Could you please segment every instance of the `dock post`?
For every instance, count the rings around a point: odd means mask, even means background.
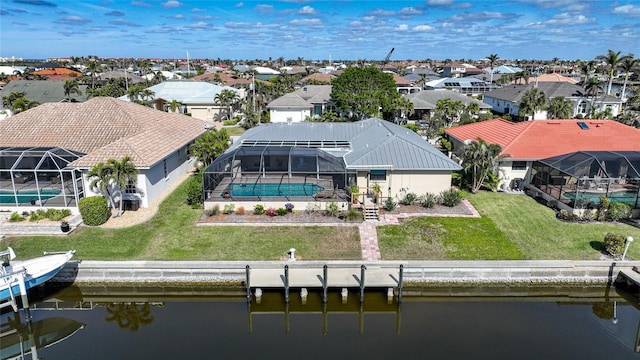
[[[364,302],[364,298],[365,280],[365,274],[366,266],[361,264],[360,288],[360,302],[362,303]]]
[[[248,265],[246,265],[246,290],[247,302],[250,302],[251,300],[251,296],[250,277],[250,266]]]
[[[404,270],[403,264],[400,264],[399,271],[398,290],[398,303],[399,305],[402,301],[402,297],[403,281],[403,268]]]
[[[26,286],[24,277],[26,273],[26,271],[19,273],[18,276],[18,283],[21,295],[22,302],[22,306],[25,310],[25,318],[30,321],[32,319],[31,317],[28,298]]]
[[[325,335],[327,334],[328,324],[327,303],[325,302],[323,305],[323,330],[322,328],[323,335]]]
[[[326,264],[323,267],[323,303],[325,303],[327,302],[327,298],[328,278],[328,268]]]
[[[285,286],[285,303],[288,304],[289,302],[289,266],[287,265],[284,266]]]

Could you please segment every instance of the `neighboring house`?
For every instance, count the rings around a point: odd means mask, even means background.
[[[443,77],[456,78],[460,77],[464,75],[466,71],[466,67],[462,64],[456,62],[452,62],[444,65],[442,75]]]
[[[258,79],[268,81],[272,78],[277,76],[280,75],[280,72],[276,70],[267,67],[257,66],[253,66],[249,69],[251,70],[255,73],[255,77]]]
[[[13,80],[3,87],[0,91],[0,98],[7,96],[14,92],[23,92],[28,100],[35,101],[41,104],[56,102],[67,101],[67,97],[64,92],[64,81],[38,80]],[[88,86],[84,85],[78,85],[81,95],[74,93],[70,94],[72,101],[82,102],[88,100]]]
[[[321,73],[317,72],[307,76],[301,79],[300,81],[302,84],[313,83],[320,83],[328,85],[330,85],[332,80],[336,78],[337,78],[337,76],[333,74],[329,73]]]
[[[489,143],[500,145],[503,149],[501,153],[505,157],[500,163],[499,167],[500,183],[499,188],[505,189],[515,187],[514,179],[523,179],[529,184],[532,162],[579,151],[638,151],[640,147],[640,129],[636,129],[612,120],[554,120],[519,122],[512,122],[501,119],[494,119],[446,129],[445,132],[453,145],[453,152],[459,159],[464,151],[465,144],[481,139]]]
[[[355,184],[365,193],[376,185],[380,187],[383,197],[392,197],[397,201],[410,193],[421,195],[428,193],[438,194],[451,188],[451,174],[461,167],[407,128],[376,118],[371,118],[357,122],[337,123],[306,122],[302,123],[271,123],[248,130],[221,156],[204,172],[203,183],[205,194],[205,209],[231,202],[248,210],[257,204],[275,208],[284,207],[284,203],[293,203],[296,209],[322,209],[330,202],[336,202],[340,208],[346,208],[349,197],[344,190]]]
[[[132,73],[132,71],[127,71],[122,70],[118,71],[108,71],[96,73],[96,78],[101,82],[106,83],[110,79],[114,79],[125,78],[126,74],[126,80],[128,85],[140,83],[146,81],[142,77]]]
[[[574,118],[579,115],[587,117],[592,107],[594,108],[595,112],[603,112],[609,108],[611,117],[617,116],[621,110],[620,107],[620,100],[611,96],[605,95],[599,95],[595,97],[588,95],[584,88],[579,85],[568,82],[536,82],[527,84],[514,84],[488,92],[484,94],[483,101],[491,106],[493,111],[502,114],[508,114],[514,117],[518,117],[519,110],[523,95],[528,91],[536,87],[546,94],[548,99],[561,96],[573,103],[573,109],[571,117]],[[547,110],[540,110],[535,113],[532,120],[547,120]]]
[[[143,207],[148,207],[187,174],[194,166],[188,148],[196,138],[206,131],[202,121],[183,115],[166,113],[144,106],[107,97],[96,97],[81,103],[46,103],[13,116],[0,122],[0,211],[18,211],[23,207],[40,207],[71,208],[76,214],[79,199],[97,194],[90,187],[91,180],[86,175],[95,164],[112,159],[120,160],[129,155],[139,172],[136,185],[127,187],[124,199],[133,201]]]
[[[245,96],[245,91],[226,86],[221,86],[208,82],[203,81],[181,80],[169,80],[147,88],[154,93],[153,98],[155,102],[155,108],[159,110],[169,111],[168,106],[174,100],[178,101],[181,105],[177,112],[185,114],[188,113],[194,118],[206,121],[210,123],[221,122],[227,114],[228,109],[216,103],[214,98],[226,89],[236,92],[238,95],[237,103],[232,106],[232,113],[239,105],[242,100]],[[130,101],[129,96],[121,96],[120,100]]]
[[[331,91],[331,85],[307,85],[293,92],[280,97],[270,102],[266,107],[270,114],[270,122],[275,123],[301,122],[310,117],[318,117],[332,109],[332,102],[330,97]]]
[[[518,79],[511,82],[512,84],[531,83],[535,84],[536,82],[540,83],[541,82],[564,82],[572,84],[577,84],[579,81],[575,79],[571,78],[559,74],[555,74],[542,74],[534,76],[530,76],[527,81],[522,79]]]
[[[446,89],[456,91],[462,94],[475,96],[480,95],[491,90],[492,86],[489,83],[474,77],[466,77],[462,78],[442,78],[430,81],[425,84],[425,88],[428,90],[439,90]]]
[[[33,75],[37,75],[45,77],[50,80],[57,80],[57,81],[78,79],[82,76],[81,72],[71,69],[59,67],[55,68],[47,68],[33,72]]]
[[[410,117],[410,119],[430,119],[437,106],[439,100],[450,99],[454,101],[461,101],[466,108],[472,102],[479,104],[480,113],[484,113],[492,107],[483,102],[451,90],[427,90],[405,95],[404,97],[412,102],[414,110],[413,114]]]
[[[420,86],[415,84],[411,81],[406,78],[399,75],[393,72],[385,71],[387,73],[391,73],[395,82],[397,91],[401,94],[406,94],[418,92],[422,90]]]

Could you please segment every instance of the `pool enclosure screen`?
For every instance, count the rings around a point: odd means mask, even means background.
[[[640,202],[638,198],[640,181],[640,152],[628,151],[626,152],[578,152],[545,159],[535,162],[532,167],[531,178],[531,184],[559,201],[576,209],[581,209],[598,205],[600,196],[604,196],[610,199],[611,203],[626,203],[635,209],[640,208]]]
[[[312,197],[316,198],[323,197],[329,198],[345,196],[344,190],[355,178],[355,172],[346,171],[341,152],[332,153],[323,149],[308,147],[284,146],[241,146],[226,153],[217,158],[203,173],[203,184],[205,200],[242,199],[250,200],[281,197],[289,199]]]
[[[85,155],[62,148],[30,148],[0,147],[0,206],[29,206],[76,207],[78,201],[83,195],[82,177],[80,170],[69,168],[68,164]]]

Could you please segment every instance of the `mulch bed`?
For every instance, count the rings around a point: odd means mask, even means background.
[[[201,223],[240,223],[255,224],[260,223],[264,224],[275,223],[299,223],[312,224],[317,223],[321,224],[334,223],[349,223],[356,224],[362,222],[362,220],[354,221],[346,221],[341,217],[333,217],[327,216],[321,211],[317,212],[295,211],[282,216],[255,215],[251,213],[247,213],[243,215],[231,214],[219,214],[211,216],[202,215],[199,221]],[[455,207],[448,207],[439,205],[433,208],[426,208],[414,205],[409,206],[405,205],[400,205],[391,212],[382,209],[380,214],[399,214],[404,213],[417,215],[424,214],[425,216],[434,215],[472,215],[471,210],[466,207],[462,202]]]

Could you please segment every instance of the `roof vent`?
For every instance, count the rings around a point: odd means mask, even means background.
[[[589,127],[586,123],[581,121],[582,122],[577,122],[578,126],[583,130],[588,130],[589,128]]]

